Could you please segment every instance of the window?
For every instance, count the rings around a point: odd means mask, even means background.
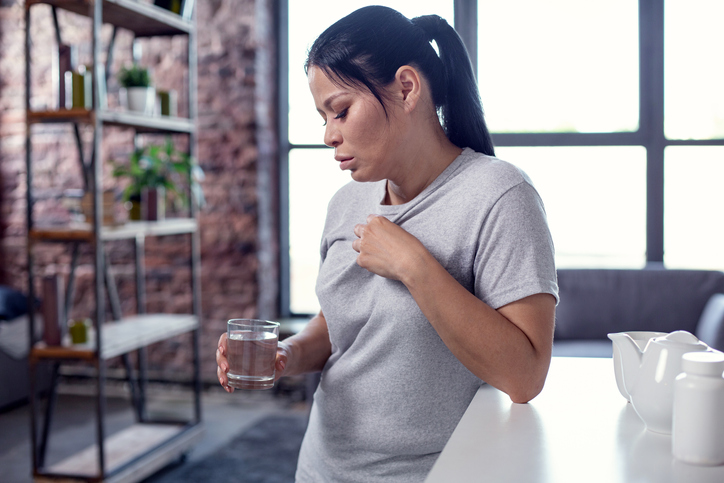
[[[724,3],[705,0],[666,0],[665,5],[665,63],[665,117],[664,127],[666,139],[664,155],[664,264],[669,267],[724,270],[724,192],[721,187],[724,176],[724,81],[724,66],[720,60],[721,46],[724,42]]]
[[[640,268],[646,263],[646,201],[644,188],[646,181],[646,152],[641,146],[567,146],[563,147],[496,147],[496,157],[512,161],[530,176],[545,205],[548,222],[555,245],[557,266],[571,268]]]
[[[604,9],[579,0],[478,0],[478,71],[479,87],[490,129],[494,132],[611,132],[634,131],[638,129],[638,20],[636,0],[608,0]]]
[[[665,149],[665,234],[665,263],[669,268],[724,269],[724,191],[721,186],[724,179],[724,146],[672,146]]]
[[[724,137],[724,65],[721,61],[721,47],[724,43],[724,31],[722,27],[724,20],[724,2],[705,0],[667,0],[665,15],[665,74],[666,78],[665,107],[665,136],[670,139],[707,139]]]
[[[400,1],[381,2],[411,16],[436,12],[455,25],[477,61],[481,97],[498,156],[523,168],[531,177],[546,205],[559,267],[639,268],[650,262],[674,268],[724,269],[724,225],[718,221],[724,211],[724,196],[719,186],[724,177],[724,68],[717,53],[724,40],[724,3],[705,0],[610,0],[604,7],[576,0],[496,0]],[[314,294],[319,244],[326,203],[335,189],[350,178],[339,172],[330,152],[321,143],[323,130],[309,94],[302,67],[308,45],[325,27],[367,2],[288,2],[281,12],[288,15],[288,32],[282,27],[284,73],[281,84],[282,148],[282,193],[289,195],[282,207],[282,315],[312,313],[318,309]]]

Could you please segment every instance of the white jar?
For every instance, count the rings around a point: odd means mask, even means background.
[[[674,384],[672,447],[674,457],[684,462],[699,465],[724,465],[724,376],[724,353],[717,351],[707,351],[705,352],[687,353],[682,356],[682,368],[684,372],[677,377]]]

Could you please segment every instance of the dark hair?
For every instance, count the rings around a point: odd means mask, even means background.
[[[310,49],[304,71],[313,66],[320,67],[331,80],[350,86],[366,87],[378,100],[386,111],[382,88],[392,82],[399,67],[410,64],[420,70],[430,84],[435,107],[440,114],[443,128],[449,140],[458,147],[468,147],[485,154],[494,155],[494,146],[486,125],[476,81],[465,46],[455,30],[443,19],[436,15],[421,16],[411,20],[391,8],[379,6],[362,7],[333,24],[318,37]],[[434,40],[437,45],[438,55],[430,42]]]

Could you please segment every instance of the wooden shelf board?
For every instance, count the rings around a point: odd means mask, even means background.
[[[140,235],[149,236],[157,236],[183,234],[192,233],[197,230],[198,224],[196,220],[191,218],[173,218],[159,221],[147,221],[129,222],[122,225],[111,227],[104,227],[101,236],[103,240],[114,240],[130,238]]]
[[[76,108],[72,109],[66,109],[42,111],[28,111],[27,116],[28,122],[32,124],[39,123],[58,123],[73,122],[90,124],[94,122],[94,111],[82,108]]]
[[[137,132],[148,133],[192,133],[195,129],[194,123],[187,118],[164,116],[149,116],[132,112],[103,110],[91,110],[80,108],[66,109],[42,111],[28,111],[27,119],[30,124],[47,123],[66,123],[70,122],[88,124],[95,122],[95,116],[98,115],[100,120],[106,125],[134,128]]]
[[[124,318],[119,321],[106,323],[102,328],[102,349],[100,355],[100,359],[109,359],[198,328],[198,320],[194,315],[182,314],[144,314]],[[37,345],[31,350],[31,360],[50,359],[92,359],[96,358],[94,343],[90,343],[86,346],[77,346],[65,347]]]
[[[151,4],[143,3],[136,0],[103,0],[103,22],[133,31],[137,37],[188,34],[193,30],[192,23],[176,14]],[[46,4],[87,17],[92,17],[93,0],[26,0],[26,8],[34,4]]]
[[[196,220],[191,218],[173,218],[159,221],[136,221],[114,226],[104,226],[101,231],[101,240],[117,240],[134,238],[139,235],[146,236],[161,236],[193,233],[197,230],[198,224]],[[85,223],[80,223],[72,225],[55,227],[35,227],[29,233],[29,239],[39,241],[57,241],[61,242],[78,241],[91,241],[94,236],[92,225]]]
[[[104,124],[126,127],[132,127],[141,132],[154,133],[190,133],[194,131],[195,127],[194,123],[189,118],[171,117],[167,116],[159,117],[148,116],[131,112],[102,110],[98,114]]]
[[[107,483],[126,483],[140,481],[172,462],[200,440],[203,434],[203,428],[199,425],[189,427],[178,425],[137,423],[106,439],[104,444],[107,473],[113,475],[100,481]],[[98,445],[93,445],[47,468],[45,473],[49,475],[70,475],[64,481],[83,481],[97,477],[99,473],[98,454]],[[37,475],[34,482],[58,482],[58,479],[50,476]],[[114,470],[135,459],[139,458],[136,462],[114,474]]]

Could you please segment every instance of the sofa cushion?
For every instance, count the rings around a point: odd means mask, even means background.
[[[612,344],[609,339],[604,340],[555,340],[552,349],[552,355],[556,357],[605,357],[612,358]]]
[[[20,292],[10,287],[0,285],[0,320],[12,320],[26,313],[28,309],[27,297]]]
[[[558,280],[560,300],[556,313],[555,338],[560,340],[573,339],[606,339],[606,333],[637,330],[670,332],[676,330],[686,330],[695,334],[699,319],[708,300],[714,293],[724,293],[724,273],[718,271],[696,270],[672,270],[655,268],[636,270],[587,269],[562,269],[558,271]]]

